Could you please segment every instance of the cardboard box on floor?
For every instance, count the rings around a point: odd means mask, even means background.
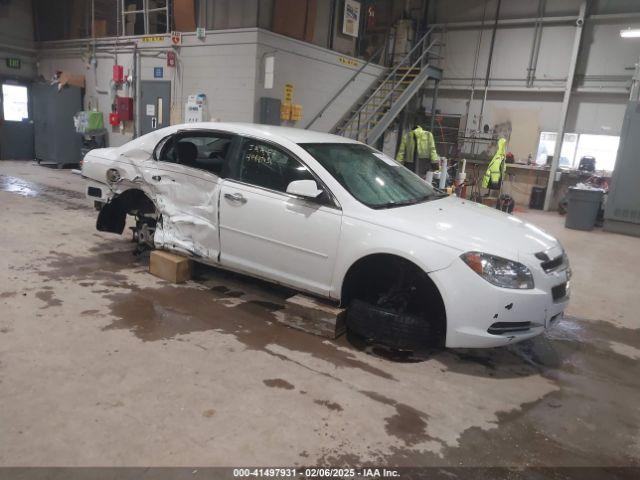
[[[173,283],[181,283],[191,279],[192,271],[192,263],[190,259],[170,252],[159,250],[153,250],[150,255],[149,271],[153,275]]]

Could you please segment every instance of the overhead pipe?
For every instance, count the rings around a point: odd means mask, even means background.
[[[478,128],[482,130],[482,123],[487,96],[489,88],[489,82],[491,71],[492,62],[494,49],[495,45],[495,39],[498,27],[499,16],[500,12],[501,4],[501,0],[498,0],[496,9],[494,25],[492,32],[492,34],[485,78],[484,93],[478,120]]]
[[[536,44],[534,58],[532,64],[531,78],[530,85],[532,87],[535,80],[535,76],[537,69],[538,60],[540,51],[541,43],[543,32],[543,27],[542,23],[539,23],[539,29],[537,45]],[[542,19],[544,16],[544,12],[546,8],[546,0],[542,0],[541,15],[540,13]]]
[[[529,17],[525,18],[506,19],[498,21],[499,27],[512,27],[533,25],[539,21],[543,24],[571,24],[575,22],[577,17],[573,16],[562,16],[544,17],[541,19]],[[630,12],[631,13],[609,14],[598,14],[590,15],[586,21],[593,23],[600,23],[612,21],[623,21],[627,22],[640,19],[640,13]],[[489,28],[480,21],[466,21],[464,22],[449,22],[432,24],[432,26],[439,28],[445,28],[459,30],[480,28]]]
[[[473,69],[471,80],[471,84],[469,100],[467,103],[465,115],[465,135],[470,135],[469,126],[469,116],[472,102],[473,102],[475,94],[475,79],[477,72],[482,41],[484,29],[480,27],[479,32],[478,41],[476,47]],[[484,25],[488,0],[485,0],[482,17],[482,27]],[[474,151],[475,147],[475,142],[473,142],[471,146],[471,151]],[[480,128],[478,124],[478,129]]]
[[[140,115],[141,111],[140,100],[140,95],[139,64],[138,66],[139,58],[139,52],[135,43],[133,49],[133,56],[132,60],[133,64],[133,70],[132,74],[133,78],[133,94],[132,96],[134,104],[135,116],[133,126],[133,138],[137,138],[140,127]]]
[[[538,20],[535,25],[533,42],[527,69],[527,79],[526,83],[527,87],[532,87],[534,82],[541,41],[543,27],[540,20],[544,17],[544,13],[546,0],[539,0],[538,7]]]

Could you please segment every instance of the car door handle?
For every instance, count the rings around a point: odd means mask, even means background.
[[[155,181],[160,181],[162,177],[159,175],[153,175],[152,178]]]
[[[238,193],[230,194],[231,193],[227,193],[223,196],[227,199],[233,202],[237,202],[243,204],[247,202],[247,200],[242,194]]]

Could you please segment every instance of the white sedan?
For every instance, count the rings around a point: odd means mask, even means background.
[[[442,194],[392,159],[367,145],[342,137],[299,129],[247,124],[199,123],[173,126],[147,134],[120,147],[91,150],[83,159],[82,174],[88,180],[87,195],[100,208],[97,230],[123,234],[127,214],[136,216],[134,235],[141,247],[179,251],[199,261],[271,281],[347,306],[347,326],[356,333],[387,345],[408,349],[437,344],[453,347],[491,347],[509,344],[538,335],[560,318],[568,303],[570,268],[560,242],[535,226],[489,207]]]

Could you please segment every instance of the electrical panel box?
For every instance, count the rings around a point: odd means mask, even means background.
[[[124,80],[124,70],[122,65],[114,65],[113,68],[113,81],[117,83],[122,83]]]
[[[133,98],[129,97],[124,97],[116,96],[115,100],[116,112],[121,122],[122,121],[133,121]]]
[[[270,125],[281,125],[280,113],[281,107],[281,101],[279,98],[261,97],[260,100],[260,115],[259,119],[260,123]]]

